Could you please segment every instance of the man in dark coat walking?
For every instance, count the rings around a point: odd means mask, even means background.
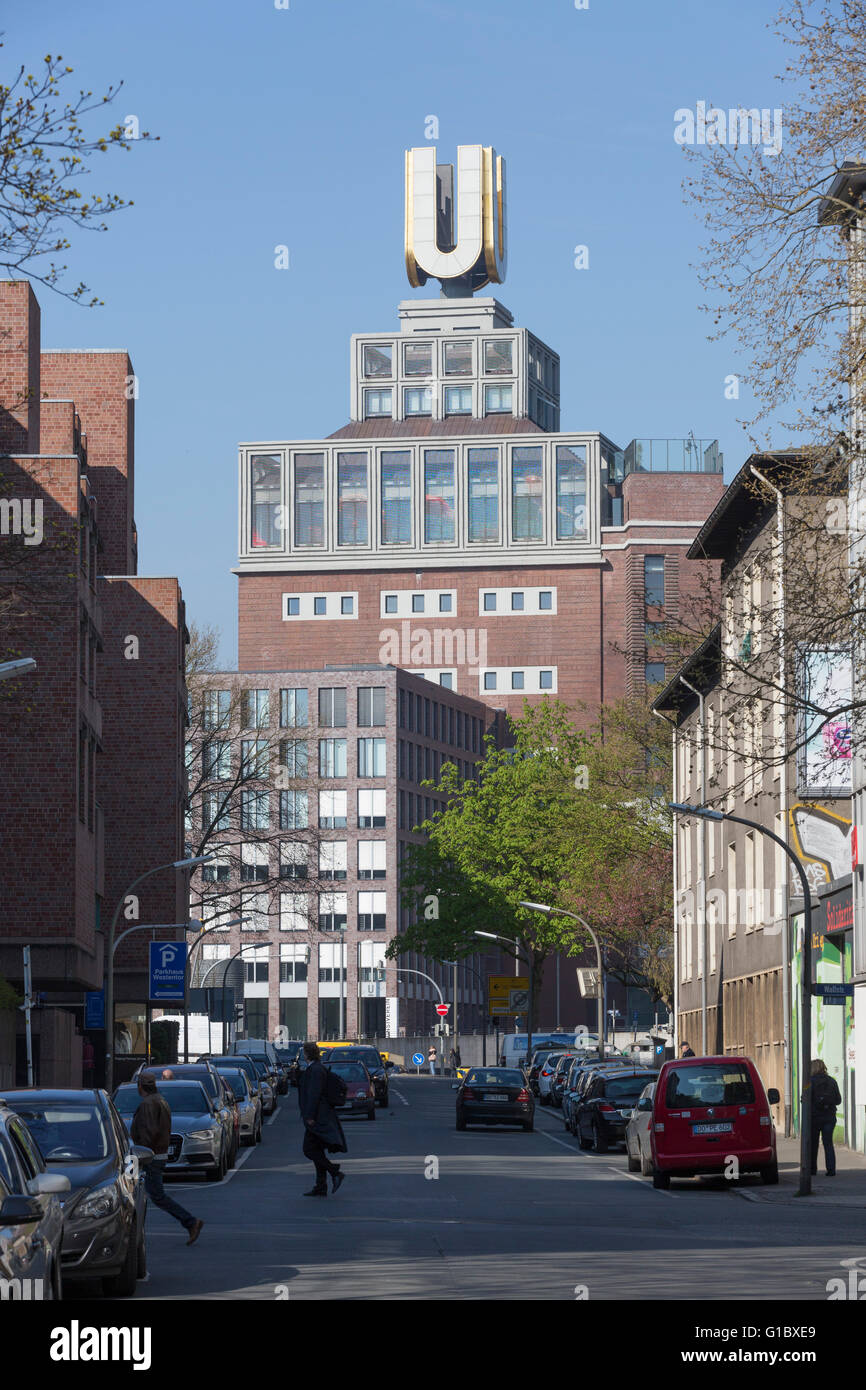
[[[836,1121],[837,1106],[841,1105],[841,1095],[835,1078],[829,1074],[823,1059],[812,1059],[811,1072],[812,1107],[811,1112],[811,1173],[817,1174],[819,1139],[823,1142],[825,1164],[827,1176],[836,1176],[836,1158],[833,1137]]]
[[[304,1129],[303,1154],[315,1164],[316,1176],[315,1186],[305,1196],[327,1196],[327,1176],[331,1176],[333,1194],[337,1191],[344,1179],[340,1166],[330,1161],[326,1154],[335,1152],[344,1153],[348,1151],[343,1131],[338,1116],[327,1098],[326,1085],[327,1075],[316,1043],[305,1043],[303,1049],[309,1064],[300,1075],[298,1087],[299,1106]]]

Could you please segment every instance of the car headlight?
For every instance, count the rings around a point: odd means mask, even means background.
[[[187,1138],[194,1140],[207,1141],[211,1140],[215,1131],[211,1129],[201,1129],[203,1130],[188,1131]]]
[[[80,1219],[97,1220],[104,1219],[116,1212],[119,1207],[119,1199],[116,1184],[112,1182],[108,1185],[93,1190],[80,1201],[71,1215],[73,1221]]]

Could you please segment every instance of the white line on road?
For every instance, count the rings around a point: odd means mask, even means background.
[[[391,1086],[389,1091],[389,1095],[392,1094],[396,1095],[399,1100],[406,1106],[410,1104],[406,1098],[398,1091],[392,1086]]]

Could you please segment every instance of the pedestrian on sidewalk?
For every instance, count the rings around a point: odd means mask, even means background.
[[[327,1153],[344,1153],[348,1151],[344,1133],[337,1114],[328,1098],[328,1071],[322,1063],[318,1046],[314,1043],[305,1043],[302,1049],[309,1065],[300,1074],[298,1086],[299,1107],[304,1127],[303,1153],[315,1166],[316,1179],[314,1187],[303,1195],[321,1197],[328,1195],[327,1178],[331,1176],[333,1194],[337,1191],[344,1179],[340,1166],[329,1160]]]
[[[812,1061],[811,1093],[811,1173],[817,1174],[819,1137],[823,1144],[827,1177],[836,1175],[836,1162],[833,1135],[836,1124],[836,1111],[841,1102],[841,1097],[836,1080],[827,1071],[825,1063],[817,1058]]]
[[[437,1055],[435,1047],[431,1047],[428,1051],[427,1059],[431,1076],[435,1076],[435,1070]]]
[[[451,1069],[456,1079],[458,1070],[462,1066],[459,1045],[455,1044],[451,1049],[449,1059]]]
[[[684,1041],[680,1043],[680,1058],[688,1058],[695,1057],[695,1053],[691,1048],[688,1042]]]
[[[142,1072],[137,1079],[137,1087],[141,1100],[134,1114],[130,1130],[133,1143],[150,1148],[155,1156],[144,1168],[144,1185],[148,1200],[180,1222],[189,1234],[188,1245],[195,1244],[204,1222],[196,1218],[166,1194],[163,1183],[171,1132],[171,1110],[166,1098],[158,1092],[156,1078],[152,1073]]]

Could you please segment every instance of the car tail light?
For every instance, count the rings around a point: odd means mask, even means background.
[[[552,1074],[550,1070],[546,1068],[542,1070],[541,1075],[545,1076],[549,1076]]]
[[[615,1109],[612,1105],[606,1102],[599,1103],[598,1109],[603,1112],[613,1113]]]
[[[517,1102],[527,1102],[530,1098],[528,1090],[526,1088],[522,1088],[519,1092],[516,1098]]]
[[[464,1099],[468,1099],[473,1100],[477,1098],[475,1091],[470,1088],[466,1087],[464,1090]]]

